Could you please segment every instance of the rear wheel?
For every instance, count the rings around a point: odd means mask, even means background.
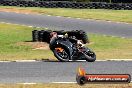
[[[65,51],[67,50],[61,47],[58,47],[53,50],[53,51],[56,58],[60,61],[65,62],[69,61],[69,55],[67,51]]]

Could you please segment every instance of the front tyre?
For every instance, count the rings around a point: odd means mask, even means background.
[[[96,55],[93,51],[87,50],[85,53],[86,59],[85,57],[86,61],[90,62],[94,62],[96,59]]]
[[[53,50],[54,55],[59,61],[64,62],[68,62],[69,60],[69,55],[67,51],[65,51],[67,50],[62,48],[62,47],[58,47]]]

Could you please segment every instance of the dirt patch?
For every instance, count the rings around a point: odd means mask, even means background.
[[[21,9],[11,8],[0,8],[0,11],[7,12],[14,12],[19,13],[30,14],[34,13],[32,14],[39,14],[36,12],[34,12],[30,10]]]
[[[49,50],[49,44],[44,42],[20,42],[15,45],[22,46],[30,46],[34,49],[33,50],[41,49],[42,50]]]
[[[42,84],[29,84],[31,85],[27,84],[0,84],[0,88],[132,88],[132,84],[131,83],[129,84],[104,84],[106,83],[102,84],[87,84],[83,86],[81,86],[76,84],[72,84],[68,83],[70,84],[65,83],[67,84],[62,83],[64,84],[59,83],[55,84],[56,83],[44,83]]]

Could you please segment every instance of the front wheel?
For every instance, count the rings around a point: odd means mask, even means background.
[[[61,47],[56,47],[53,51],[54,54],[56,58],[60,61],[65,62],[69,61],[69,55],[67,51],[65,51],[67,50]]]
[[[94,62],[96,59],[96,54],[92,51],[88,50],[85,52],[84,53],[86,57],[86,59],[85,57],[86,61],[90,62]]]

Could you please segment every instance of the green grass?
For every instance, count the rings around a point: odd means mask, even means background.
[[[132,54],[131,52],[132,48],[131,43],[132,45],[132,39],[125,39],[117,37],[105,36],[93,34],[88,35],[90,36],[90,39],[93,44],[89,45],[89,47],[93,49],[96,53],[98,58],[107,59],[121,59],[125,58],[128,59],[132,58]]]
[[[31,35],[33,28],[31,28],[23,26],[14,25],[8,24],[0,24],[0,60],[10,60],[25,59],[35,59],[50,58],[49,56],[51,56],[51,58],[53,57],[51,53],[51,51],[47,50],[33,50],[33,48],[31,46],[27,45],[28,46],[24,45],[18,45],[17,43],[28,41],[31,41],[32,40]]]
[[[34,31],[34,28],[24,26],[9,24],[0,23],[0,60],[21,60],[38,59],[45,59],[49,58],[53,60],[57,60],[54,56],[52,52],[48,49],[44,50],[34,50],[34,48],[30,45],[26,44],[28,45],[18,44],[22,42],[30,41],[32,40],[32,36],[31,35],[33,29]],[[111,59],[116,58],[114,59],[119,59],[126,58],[124,59],[132,58],[132,52],[131,54],[132,46],[132,39],[125,39],[117,37],[105,36],[94,34],[89,34],[89,36],[91,43],[90,45],[86,45],[95,51],[97,55],[97,59]]]
[[[79,9],[63,8],[47,8],[31,7],[16,7],[4,6],[0,6],[1,9],[7,8],[8,10],[10,9],[19,10],[19,12],[25,11],[25,10],[37,13],[52,15],[58,16],[59,14],[59,16],[70,17],[80,18],[89,19],[107,20],[113,21],[124,22],[132,23],[132,10],[114,10],[98,9]]]

